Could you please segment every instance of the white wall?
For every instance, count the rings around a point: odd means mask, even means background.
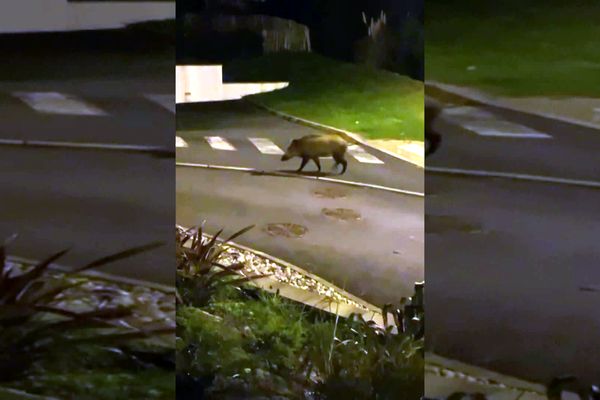
[[[223,96],[222,71],[222,66],[218,65],[199,66],[195,65],[188,65],[184,66],[176,66],[176,103],[207,101],[214,101],[221,100]]]
[[[51,31],[64,30],[67,25],[67,0],[0,0],[0,32],[12,32]]]
[[[175,2],[96,2],[70,3],[66,0],[0,0],[0,33],[36,32],[119,28],[129,23],[167,19],[175,19]]]
[[[284,88],[288,86],[288,82],[233,83],[222,83],[222,65],[187,65],[185,66],[176,66],[176,103],[218,101],[239,99],[247,95],[267,92]]]

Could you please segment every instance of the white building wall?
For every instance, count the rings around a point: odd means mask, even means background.
[[[15,33],[37,31],[57,31],[64,30],[67,25],[67,0],[0,0],[0,32],[6,33],[11,32]]]
[[[272,91],[284,88],[288,86],[288,82],[270,82],[248,83],[222,83],[222,65],[187,65],[185,66],[176,66],[176,103],[219,101],[239,99],[248,95]]]
[[[0,0],[0,33],[12,33],[58,31],[119,28],[131,23],[175,18],[175,2],[69,2],[65,0]]]

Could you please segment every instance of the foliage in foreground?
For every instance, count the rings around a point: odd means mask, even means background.
[[[138,322],[131,306],[120,304],[116,300],[123,290],[99,283],[88,289],[89,280],[79,276],[81,272],[127,258],[156,247],[157,243],[133,248],[104,257],[67,273],[59,274],[50,270],[50,265],[67,252],[61,251],[34,265],[29,266],[9,261],[6,256],[6,243],[0,247],[0,384],[19,388],[35,393],[71,396],[77,394],[77,399],[128,398],[150,398],[147,393],[134,397],[135,391],[149,390],[147,381],[125,397],[126,387],[119,379],[129,377],[132,382],[138,372],[144,372],[167,376],[162,370],[168,362],[168,354],[173,352],[160,337],[174,333],[174,327],[157,320]],[[112,396],[102,397],[101,393],[113,390]],[[73,291],[77,291],[79,297],[74,299]],[[118,398],[114,396],[124,388]],[[98,302],[91,298],[102,298]]]
[[[424,359],[423,354],[422,324],[414,323],[423,316],[414,301],[394,311],[390,306],[386,307],[395,317],[386,328],[378,327],[356,315],[346,318],[337,317],[243,284],[253,279],[234,277],[236,271],[219,268],[217,260],[223,249],[217,241],[197,236],[189,249],[184,247],[180,231],[178,238],[178,272],[195,270],[198,293],[204,293],[200,297],[186,285],[180,293],[180,303],[177,313],[177,353],[178,399],[205,398],[216,399],[265,397],[272,398],[280,397],[292,399],[417,399],[422,396]],[[186,254],[197,254],[195,265]]]

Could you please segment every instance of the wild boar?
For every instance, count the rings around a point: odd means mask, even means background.
[[[440,105],[430,102],[426,102],[425,107],[425,142],[426,146],[425,151],[425,156],[428,156],[436,152],[441,143],[442,138],[439,132],[438,132],[433,128],[433,124],[440,115],[442,110]]]
[[[297,172],[301,172],[309,160],[313,160],[317,166],[319,173],[322,169],[319,161],[319,157],[323,157],[332,156],[336,163],[336,168],[340,163],[343,168],[341,174],[345,173],[347,166],[347,162],[345,158],[345,154],[347,149],[347,144],[340,136],[333,134],[328,134],[324,135],[310,135],[297,139],[293,140],[280,160],[285,161],[295,157],[302,157],[302,162]]]

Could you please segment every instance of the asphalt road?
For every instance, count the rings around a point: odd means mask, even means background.
[[[423,279],[423,197],[292,177],[278,177],[234,171],[221,171],[177,166],[177,223],[189,227],[207,220],[206,227],[211,234],[223,227],[230,233],[254,223],[256,228],[237,240],[242,244],[268,253],[304,268],[375,304],[398,301],[400,297],[412,294],[414,283]],[[260,153],[248,139],[252,137],[268,138],[283,150],[293,138],[316,133],[313,129],[288,122],[242,102],[225,102],[182,105],[177,106],[178,134],[190,147],[177,149],[177,162],[210,164],[251,168],[268,171],[294,170],[301,161],[280,162],[280,156]],[[348,172],[340,176],[331,171],[332,161],[323,161],[323,171],[334,178],[379,185],[418,192],[423,190],[423,170],[380,152],[368,149],[384,164],[361,163],[348,154]],[[307,229],[302,238],[271,237],[264,229],[271,223],[294,223]],[[342,208],[359,215],[361,219],[344,221],[324,215],[324,209]],[[237,150],[233,151],[214,150],[205,140],[205,136],[219,136],[229,141]],[[319,197],[317,190],[331,190],[343,196],[335,198]],[[317,169],[310,163],[306,169],[308,175]]]
[[[39,81],[23,83],[0,82],[0,114],[1,118],[0,131],[0,139],[56,141],[83,143],[98,143],[152,146],[173,150],[172,134],[175,123],[173,114],[159,103],[150,99],[146,95],[158,95],[165,98],[171,96],[174,103],[172,83],[167,79],[159,81],[144,79],[114,80],[101,78],[94,80],[50,81]],[[103,111],[105,115],[89,115],[42,113],[31,107],[14,95],[18,92],[55,92],[74,97],[78,100]]]
[[[144,155],[73,150],[24,148],[0,146],[0,188],[0,239],[16,233],[20,236],[9,248],[9,254],[32,259],[41,259],[66,248],[72,249],[59,263],[65,266],[80,266],[97,258],[132,247],[156,241],[165,241],[165,246],[107,266],[102,271],[133,278],[174,285],[174,271],[173,250],[174,246],[173,223],[175,218],[174,195],[175,191],[173,158],[159,159]]]
[[[170,285],[174,285],[173,250],[174,246],[173,223],[175,219],[175,167],[173,158],[156,158],[149,154],[138,154],[115,151],[76,150],[65,148],[46,148],[6,145],[7,141],[18,139],[86,144],[133,145],[145,147],[158,147],[174,152],[175,115],[165,104],[169,97],[173,98],[173,74],[160,77],[134,76],[128,79],[111,77],[110,62],[99,55],[96,62],[107,64],[104,76],[67,79],[52,81],[0,82],[0,141],[4,142],[0,147],[0,239],[17,232],[20,238],[9,247],[9,254],[32,259],[40,259],[65,248],[73,248],[59,263],[68,267],[77,266],[114,252],[156,241],[165,242],[165,246],[103,268],[103,272]],[[44,113],[18,98],[17,92],[38,93],[55,92],[63,96],[73,96],[77,104],[84,103],[102,111],[103,115]],[[59,100],[50,104],[52,110],[66,106]],[[156,101],[146,95],[158,95],[162,101]],[[139,64],[147,65],[142,54]]]
[[[521,182],[503,179],[457,177],[450,175],[426,173],[426,221],[427,343],[432,350],[442,355],[534,381],[547,382],[557,375],[574,374],[585,383],[597,382],[600,375],[600,288],[600,248],[597,243],[600,232],[600,190],[564,185]],[[495,114],[498,120],[511,122],[548,134],[551,138],[531,139],[480,136],[445,118],[436,125],[444,134],[440,151],[428,159],[427,166],[495,171],[598,181],[600,170],[595,149],[600,148],[600,135],[597,131],[511,112],[487,109]]]
[[[387,302],[398,302],[402,296],[412,295],[414,282],[423,280],[423,199],[418,197],[294,178],[251,175],[245,172],[221,171],[178,167],[177,172],[177,223],[186,227],[196,226],[206,220],[205,228],[212,233],[224,227],[226,236],[248,225],[257,225],[254,229],[235,241],[262,251],[302,267],[375,304],[382,305]],[[290,238],[270,235],[264,229],[271,223],[294,223],[306,228],[306,233],[301,237]],[[342,220],[323,215],[323,209],[347,208],[360,216],[360,220]],[[341,197],[332,198],[322,197],[315,193],[320,190],[332,190]]]

